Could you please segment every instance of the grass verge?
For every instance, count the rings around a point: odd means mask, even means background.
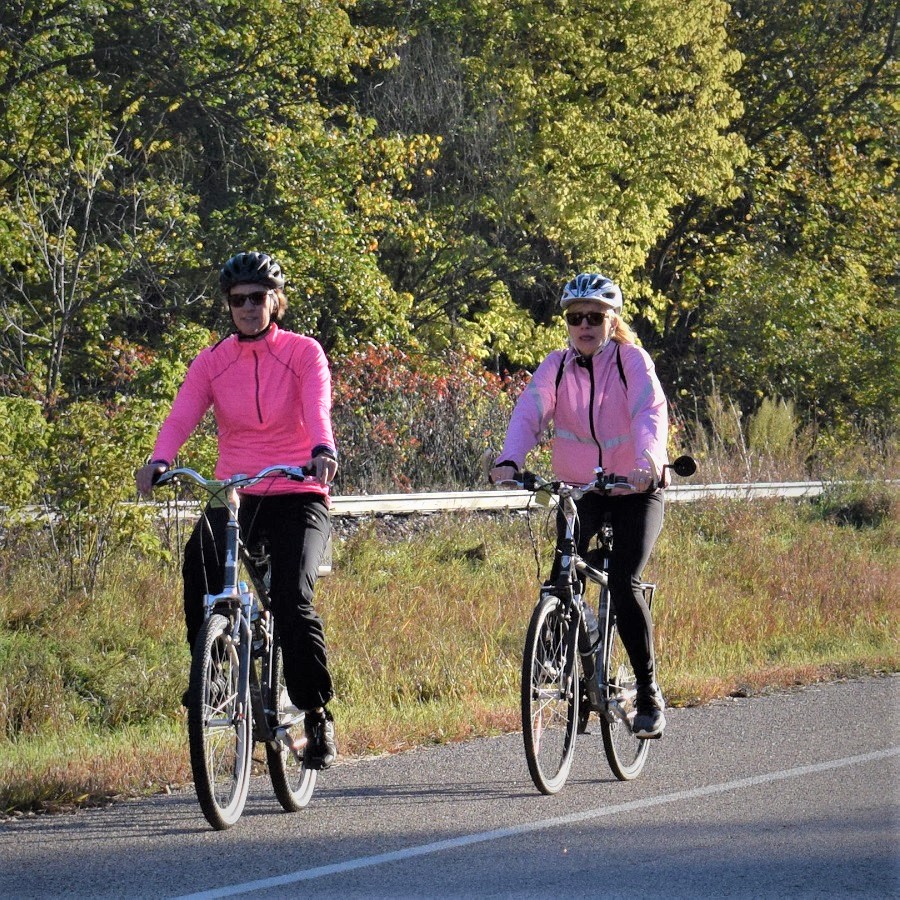
[[[395,752],[421,745],[517,730],[521,649],[530,611],[552,548],[543,518],[455,514],[391,520],[372,519],[343,530],[335,545],[335,573],[318,584],[318,605],[326,623],[337,696],[334,705],[341,753],[348,756]],[[670,504],[665,528],[645,576],[659,584],[654,609],[662,685],[670,705],[683,705],[838,677],[898,671],[898,500],[890,494],[860,506],[880,513],[863,519],[838,514],[847,498],[824,498],[816,503],[777,501]],[[12,814],[107,802],[118,797],[165,790],[190,781],[183,711],[178,706],[187,671],[177,574],[137,557],[120,561],[92,597],[52,596],[34,573],[41,560],[25,554],[1,573],[8,591],[0,599],[0,811]]]

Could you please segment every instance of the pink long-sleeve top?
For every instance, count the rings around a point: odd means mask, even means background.
[[[319,343],[310,337],[280,329],[273,323],[266,335],[256,340],[242,340],[235,334],[202,351],[191,364],[156,441],[152,458],[171,462],[209,408],[213,408],[218,430],[218,457],[215,474],[220,480],[238,474],[254,474],[270,464],[305,465],[321,447],[336,452],[331,420],[331,374],[325,354]],[[275,494],[316,492],[328,497],[328,490],[313,479],[300,483],[273,477],[246,489],[247,494]]]
[[[606,473],[625,476],[635,468],[649,468],[643,452],[649,450],[660,473],[667,460],[668,413],[666,399],[649,355],[637,345],[609,342],[604,349],[589,360],[587,366],[579,365],[577,353],[570,349],[551,352],[538,367],[515,406],[499,461],[512,461],[523,469],[526,457],[553,421],[552,464],[555,477],[571,483],[586,484],[594,478],[594,468],[601,465]]]

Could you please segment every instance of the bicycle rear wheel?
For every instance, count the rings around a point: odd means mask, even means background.
[[[293,747],[295,740],[303,737],[304,726],[302,717],[291,721],[283,710],[289,701],[284,681],[282,652],[280,644],[276,642],[272,657],[272,667],[270,685],[270,696],[264,698],[267,715],[271,716],[272,728],[278,739],[266,743],[266,754],[270,778],[276,797],[283,808],[289,812],[299,811],[308,805],[315,787],[317,776],[317,770],[306,768],[303,764],[303,746]],[[278,732],[284,728],[283,737]]]
[[[217,830],[227,829],[240,818],[247,796],[251,772],[252,738],[249,704],[239,699],[239,650],[232,638],[230,621],[224,616],[214,613],[206,621],[195,643],[191,669],[188,704],[188,723],[190,755],[196,793],[205,818]]]
[[[521,675],[521,712],[526,760],[533,783],[543,794],[554,794],[562,788],[569,774],[574,754],[579,709],[578,664],[575,652],[575,636],[571,620],[562,601],[555,596],[546,595],[541,598],[532,615],[526,637]]]
[[[608,690],[607,708],[600,716],[602,737],[605,754],[610,768],[619,780],[627,781],[635,779],[644,767],[649,750],[649,741],[635,737],[632,731],[632,724],[635,714],[635,678],[627,653],[619,635],[614,619],[608,626],[608,637],[603,658],[598,661]]]

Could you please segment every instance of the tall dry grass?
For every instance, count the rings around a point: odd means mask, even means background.
[[[816,503],[775,501],[669,504],[665,529],[645,575],[659,584],[654,610],[662,686],[671,704],[692,704],[720,696],[856,673],[898,670],[898,497],[885,488],[831,493]],[[526,624],[552,549],[542,512],[528,521],[523,515],[443,515],[393,520],[371,519],[344,527],[335,544],[335,574],[319,581],[318,604],[326,623],[337,696],[333,706],[343,755],[389,752],[421,744],[517,729],[520,655]],[[153,791],[189,781],[184,718],[178,703],[187,672],[177,571],[134,557],[118,561],[92,599],[54,594],[38,556],[22,553],[0,563],[0,810],[53,808],[66,803],[99,802],[119,794]],[[532,536],[536,539],[540,568],[534,559]]]

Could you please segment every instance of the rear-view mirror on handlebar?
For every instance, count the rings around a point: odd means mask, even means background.
[[[666,467],[672,469],[675,473],[681,477],[691,477],[697,470],[697,465],[695,460],[691,457],[683,454]]]

